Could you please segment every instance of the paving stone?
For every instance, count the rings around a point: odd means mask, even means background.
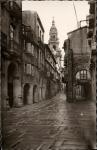
[[[25,106],[20,108],[13,108],[7,111],[8,112],[3,111],[3,136],[4,150],[68,150],[72,149],[77,150],[82,150],[80,149],[86,150],[87,146],[87,141],[89,141],[93,142],[93,140],[95,140],[94,132],[95,134],[95,122],[96,110],[96,106],[92,101],[82,101],[75,103],[70,103],[66,102],[66,98],[64,94],[63,93],[56,95],[53,99],[47,100],[45,100],[39,103]]]

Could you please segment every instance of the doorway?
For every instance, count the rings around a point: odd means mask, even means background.
[[[37,85],[34,85],[33,90],[33,103],[36,103],[38,100],[38,94],[37,91],[38,93],[37,89]]]
[[[15,86],[14,82],[17,71],[16,65],[12,63],[8,66],[8,74],[7,79],[8,83],[7,81],[8,94],[8,98],[9,106],[12,107],[13,107],[14,103],[14,90]]]
[[[24,86],[23,93],[23,104],[26,105],[28,104],[29,96],[30,90],[29,92],[30,88],[30,86],[27,82]]]

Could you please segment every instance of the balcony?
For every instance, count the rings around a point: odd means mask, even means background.
[[[25,41],[31,42],[35,42],[37,45],[37,40],[34,30],[30,27],[32,26],[27,26],[23,24],[22,25],[22,36],[27,40]]]
[[[22,25],[22,34],[25,39],[30,42],[33,40],[33,34],[30,26],[28,26]]]
[[[19,43],[18,43],[14,40],[10,40],[9,43],[9,50],[10,54],[15,55],[20,55],[20,49],[21,51],[20,47]]]
[[[25,50],[23,54],[24,58],[23,56],[24,61],[34,65],[35,66],[37,66],[37,61],[34,55],[30,52]]]

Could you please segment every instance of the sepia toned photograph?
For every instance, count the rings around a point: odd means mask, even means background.
[[[96,150],[96,85],[96,29],[96,0],[80,1],[82,0],[74,1],[64,0],[60,1],[52,0],[41,1],[37,0],[0,0],[0,43],[1,49],[0,54],[1,60],[0,73],[0,83],[1,87],[0,94],[1,98],[0,103],[0,115],[1,113],[0,122],[1,120],[0,129],[0,140],[1,150]]]

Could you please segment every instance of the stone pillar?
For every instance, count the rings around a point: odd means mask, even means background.
[[[33,102],[33,85],[30,85],[29,91],[28,94],[28,99],[27,97],[28,101],[28,104],[32,104]]]
[[[13,83],[13,94],[14,106],[18,107],[22,105],[22,95],[21,86],[21,82],[18,77],[15,77]]]
[[[9,106],[8,93],[8,84],[7,71],[7,64],[8,62],[2,58],[2,69],[1,76],[2,80],[1,85],[1,98],[2,102],[1,100],[2,109],[5,109],[11,107]],[[6,67],[5,68],[5,66],[6,66]]]
[[[2,104],[2,109],[5,108],[9,108],[9,104],[7,90],[7,79],[5,78],[5,74],[4,76],[2,75],[1,89],[1,97],[2,101],[1,106]]]
[[[39,99],[41,102],[42,98],[42,87],[40,85],[39,92]]]

